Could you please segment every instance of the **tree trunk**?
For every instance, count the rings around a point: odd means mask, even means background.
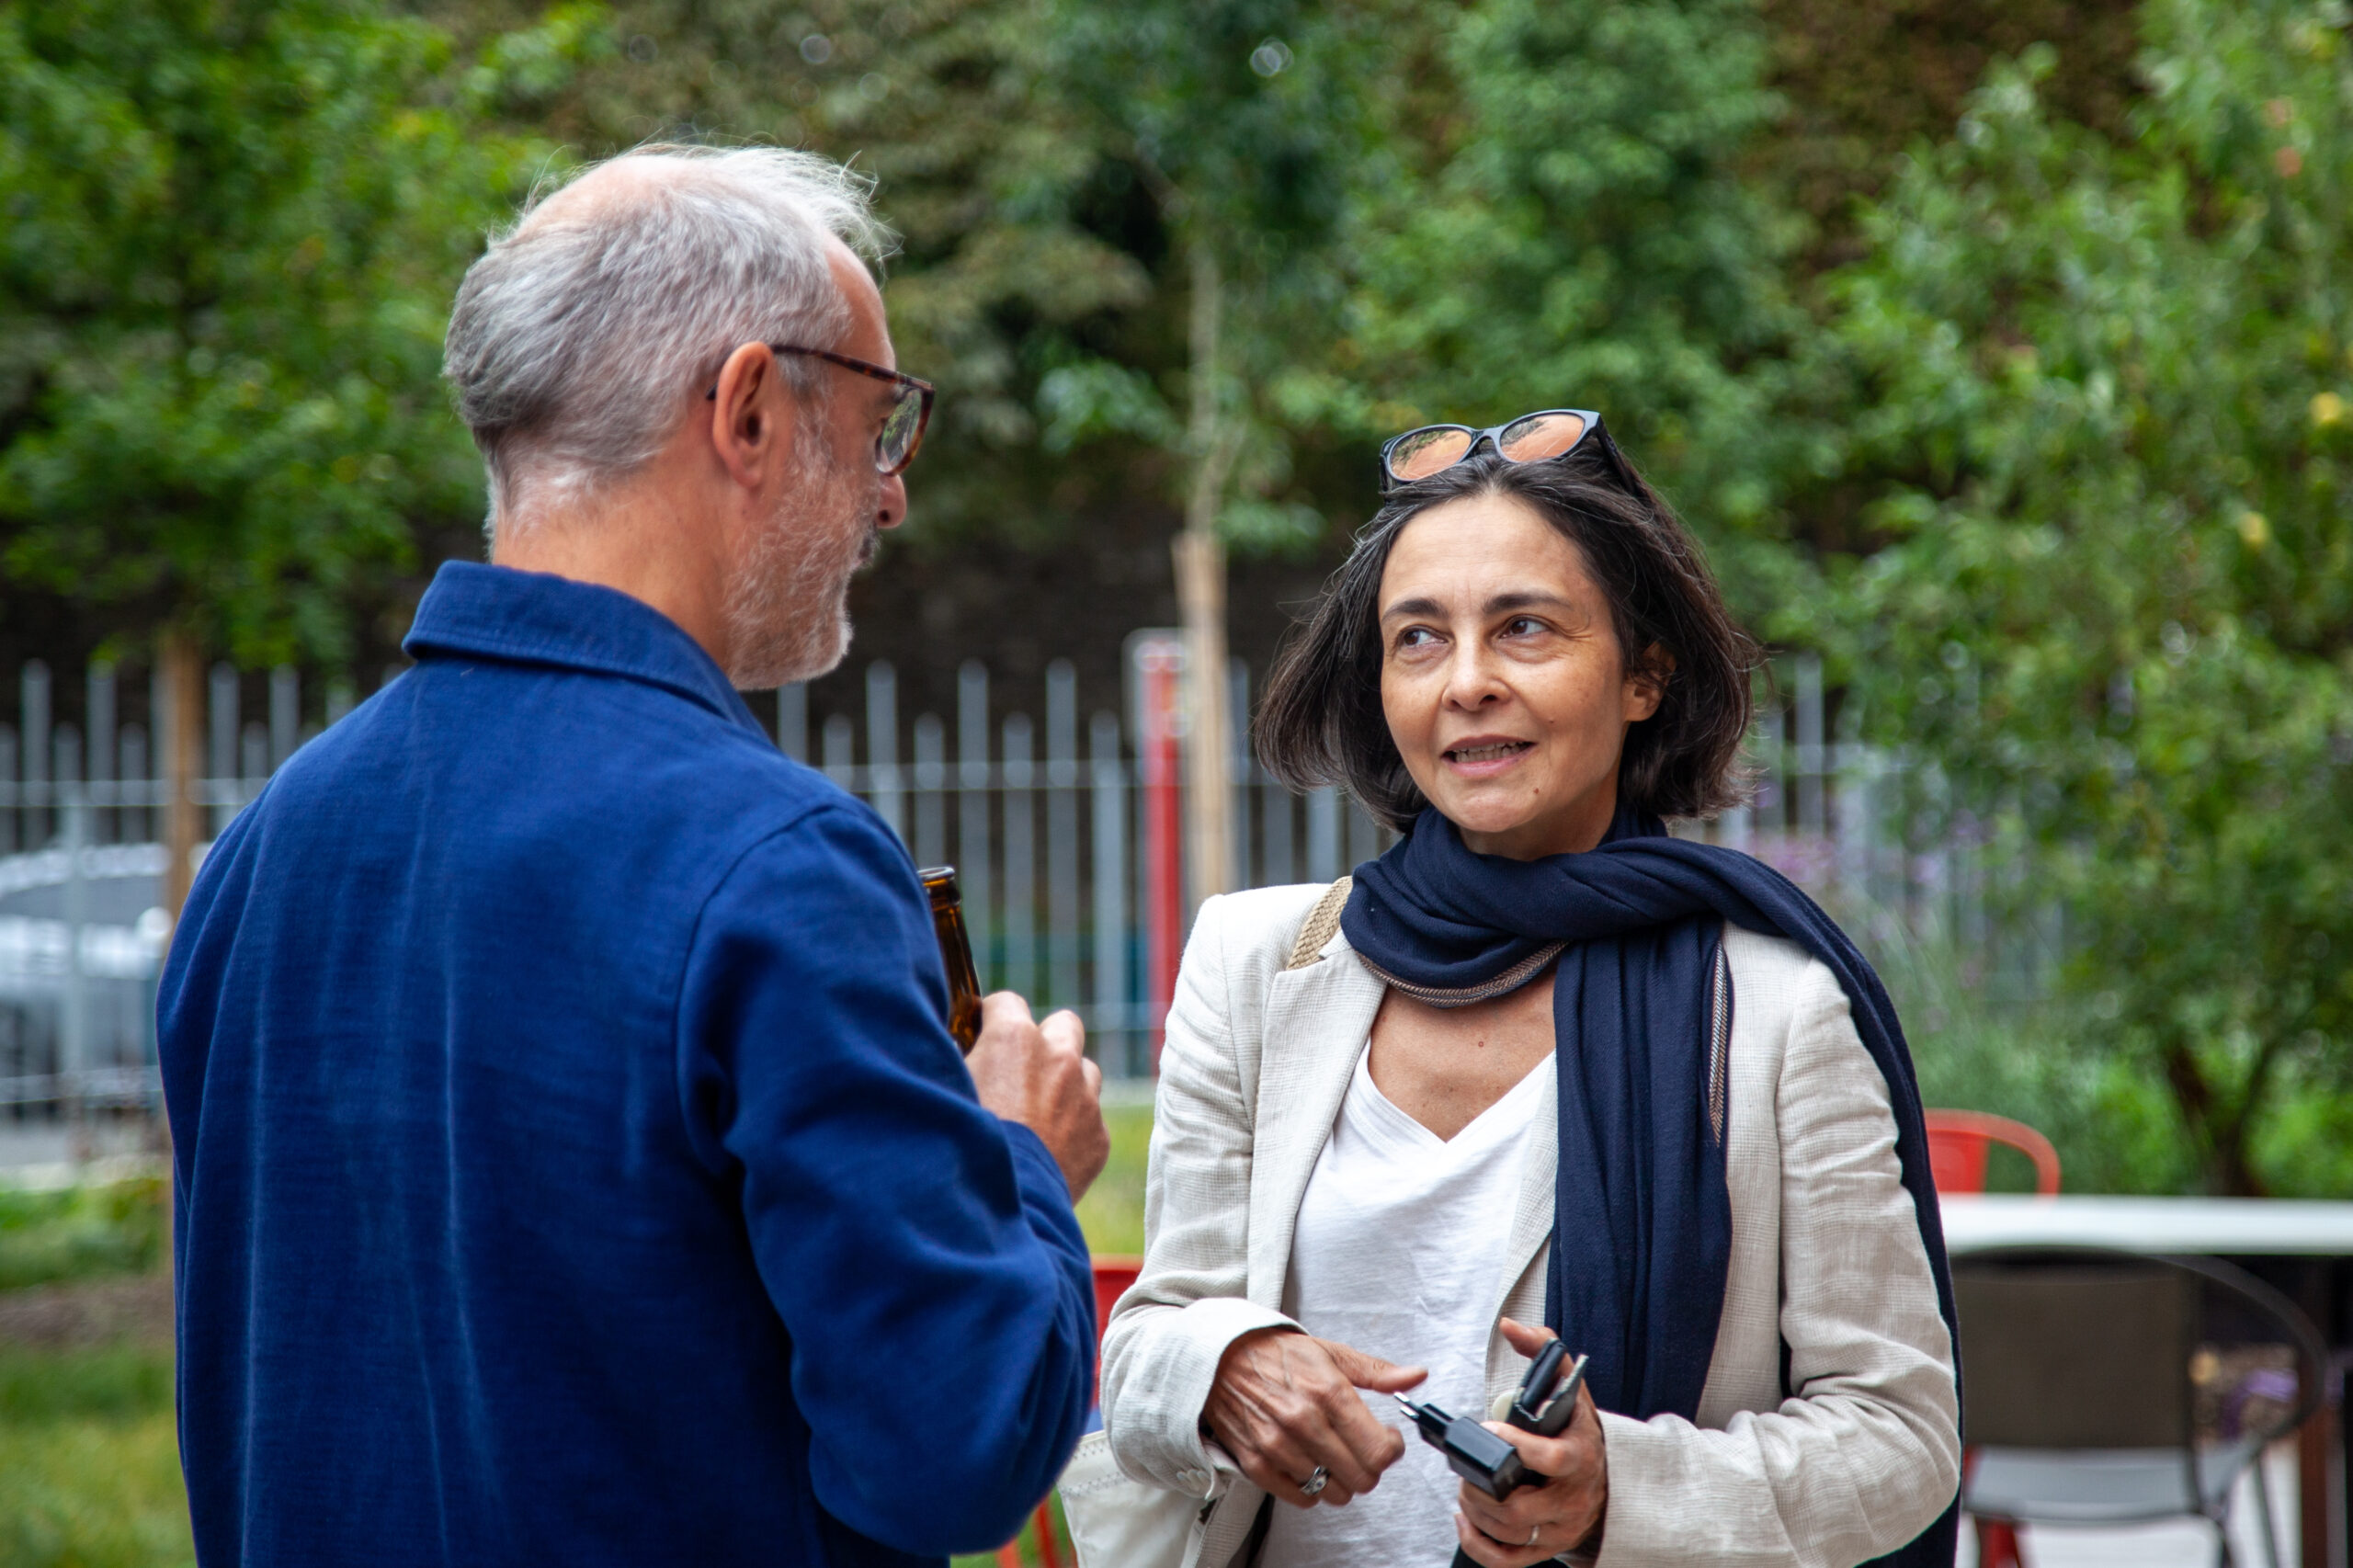
[[[2260,1062],[2235,1100],[2226,1103],[2187,1045],[2177,1042],[2165,1049],[2163,1057],[2164,1074],[2184,1121],[2203,1157],[2204,1176],[2209,1190],[2221,1197],[2268,1197],[2268,1186],[2251,1165],[2249,1141],[2254,1108],[2263,1091],[2269,1053]]]
[[[160,716],[166,790],[162,834],[166,855],[162,891],[165,908],[176,927],[191,883],[195,854],[201,830],[200,809],[193,795],[199,773],[202,729],[200,653],[194,637],[186,631],[167,631],[161,640],[160,659],[167,711]]]
[[[1208,242],[1196,238],[1189,249],[1192,290],[1189,352],[1192,381],[1188,439],[1195,460],[1184,529],[1173,543],[1176,585],[1186,640],[1186,804],[1191,903],[1230,890],[1233,873],[1224,552],[1215,527],[1240,428],[1221,408],[1219,343],[1222,293],[1218,264]]]

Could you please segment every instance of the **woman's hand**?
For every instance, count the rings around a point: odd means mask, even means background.
[[[1484,1425],[1514,1444],[1529,1469],[1551,1479],[1541,1487],[1524,1487],[1500,1502],[1465,1483],[1461,1489],[1457,1531],[1463,1551],[1484,1568],[1529,1568],[1586,1543],[1605,1517],[1608,1493],[1603,1432],[1588,1390],[1580,1387],[1574,1417],[1557,1438],[1548,1438],[1491,1421]],[[1506,1317],[1498,1325],[1516,1351],[1532,1358],[1552,1336],[1548,1330],[1529,1328]]]
[[[1298,1507],[1343,1504],[1375,1486],[1381,1472],[1404,1454],[1404,1437],[1373,1416],[1356,1391],[1402,1392],[1425,1381],[1425,1369],[1395,1366],[1347,1346],[1280,1327],[1252,1331],[1233,1341],[1224,1351],[1201,1417],[1210,1436],[1233,1457],[1248,1478],[1274,1497]],[[1313,1493],[1301,1490],[1320,1466],[1329,1478]]]

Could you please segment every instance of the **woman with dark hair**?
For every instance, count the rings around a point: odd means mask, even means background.
[[[1276,888],[1208,901],[1194,925],[1166,1027],[1148,1184],[1144,1269],[1108,1324],[1102,1392],[1109,1449],[1130,1478],[1189,1495],[1184,1568],[1430,1568],[1444,1559],[1511,1568],[1563,1558],[1605,1563],[1951,1564],[1960,1454],[1949,1290],[1911,1064],[1888,998],[1856,949],[1798,889],[1745,855],[1666,835],[1663,819],[1702,817],[1737,801],[1756,648],[1731,620],[1695,543],[1587,411],[1546,411],[1491,430],[1432,426],[1383,449],[1385,501],[1276,668],[1256,726],[1264,762],[1292,787],[1340,784],[1404,837],[1332,888]],[[1421,1404],[1491,1421],[1539,1481],[1498,1499],[1458,1478],[1389,1396],[1407,1391]],[[1588,1361],[1571,1420],[1552,1437],[1504,1424],[1524,1370],[1556,1334]]]

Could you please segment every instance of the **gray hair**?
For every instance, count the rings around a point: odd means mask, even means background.
[[[871,262],[889,252],[893,238],[870,209],[871,180],[816,154],[790,149],[651,144],[592,166],[568,183],[538,190],[512,227],[496,235],[462,279],[446,337],[444,371],[489,473],[491,529],[524,524],[518,507],[528,493],[533,510],[585,494],[651,460],[676,427],[688,394],[741,345],[759,340],[831,348],[847,329],[850,312],[827,266],[826,237],[836,237]],[[806,396],[824,384],[806,359],[784,358],[787,381]]]

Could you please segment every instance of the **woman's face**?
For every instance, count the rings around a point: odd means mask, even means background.
[[[1617,775],[1627,727],[1654,713],[1661,697],[1655,680],[1628,673],[1606,597],[1576,547],[1519,499],[1487,493],[1434,506],[1406,525],[1392,544],[1379,591],[1382,704],[1391,733],[1412,778],[1474,851],[1523,858],[1589,849],[1598,843],[1615,809]]]

